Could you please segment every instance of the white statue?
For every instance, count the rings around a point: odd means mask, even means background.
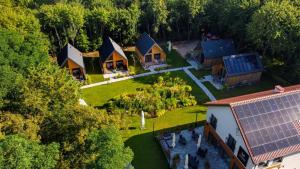
[[[144,129],[145,127],[145,122],[144,111],[142,111],[141,114],[141,129]]]

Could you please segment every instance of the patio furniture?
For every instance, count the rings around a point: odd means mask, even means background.
[[[179,137],[179,143],[182,145],[186,145],[187,142],[185,138],[181,135]]]

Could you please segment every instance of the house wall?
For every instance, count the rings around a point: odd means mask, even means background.
[[[222,57],[220,58],[204,58],[204,60],[202,64],[204,65],[202,66],[209,67],[210,67],[217,64],[222,64]]]
[[[113,64],[114,70],[116,67],[116,63],[117,61],[121,61],[122,60],[124,65],[127,70],[128,66],[128,60],[123,57],[118,53],[115,50],[112,54],[112,59],[111,61],[109,56],[109,58],[107,58],[107,60],[103,63],[101,63],[102,68],[103,72],[104,73],[108,73],[109,71],[106,66],[107,61],[108,62],[111,62],[112,60]],[[101,53],[100,56],[101,58]]]
[[[151,65],[158,64],[154,62],[155,58],[154,59],[154,55],[160,53],[161,55],[161,62],[166,62],[166,53],[156,44],[152,47],[151,51],[152,49],[152,61],[151,63],[147,63],[147,64]],[[141,54],[139,50],[138,49],[136,50],[138,57],[139,55],[140,63],[143,65],[145,65],[145,57]]]
[[[243,75],[230,77],[225,77],[225,84],[229,86],[233,86],[238,84],[241,83],[252,83],[260,81],[261,76],[262,72],[259,72],[255,73],[247,74]]]
[[[72,70],[75,69],[80,68],[81,72],[81,73],[84,77],[85,73],[85,69],[84,69],[80,66],[71,60],[69,59],[68,58],[66,66],[68,69],[70,73],[71,74],[72,74]]]
[[[209,106],[207,112],[207,120],[208,122],[211,115],[212,113],[217,119],[217,126],[215,132],[219,135],[222,140],[222,141],[226,143],[226,139],[230,133],[235,140],[236,140],[236,144],[235,151],[233,152],[236,157],[237,154],[240,146],[248,153],[249,157],[246,167],[246,169],[253,169],[256,167],[255,166],[252,162],[249,152],[248,152],[241,134],[233,115],[231,111],[231,108],[227,106]]]
[[[283,165],[284,169],[300,169],[300,153],[296,154],[294,154],[284,157],[282,162],[281,165],[282,167]]]

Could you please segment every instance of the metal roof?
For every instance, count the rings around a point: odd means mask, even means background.
[[[236,50],[235,49],[233,40],[227,39],[222,39],[220,40],[210,40],[202,41],[201,44],[203,54],[205,58],[220,58],[224,56],[228,56],[231,55],[236,54]]]
[[[102,62],[105,62],[107,58],[111,56],[111,54],[115,51],[127,60],[127,58],[121,47],[114,41],[109,37],[107,37],[104,41],[102,45],[99,50],[100,52],[100,58]]]
[[[258,54],[254,53],[245,53],[247,54],[242,54],[227,56],[223,57],[223,60],[226,71],[226,76],[234,76],[251,73],[259,72],[263,71],[263,66],[260,59]]]
[[[149,50],[153,47],[154,43],[155,45],[156,43],[147,33],[143,33],[139,38],[137,41],[136,46],[137,48],[143,56],[147,54]]]
[[[85,68],[84,64],[83,59],[82,53],[77,49],[75,47],[68,43],[62,50],[62,51],[58,56],[58,63],[60,66],[64,66],[64,63],[65,65],[67,59],[69,59],[71,60],[83,68]]]

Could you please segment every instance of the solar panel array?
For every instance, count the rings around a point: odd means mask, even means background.
[[[242,54],[238,55],[235,55],[227,56],[223,58],[227,73],[227,75],[234,75],[253,72],[262,71],[263,67],[258,55],[256,54]]]
[[[295,122],[299,122],[300,116],[300,92],[283,95],[274,97],[262,100],[235,106],[233,108],[235,112],[252,151],[253,156],[255,156],[271,152],[292,146],[300,144],[300,136],[294,124]]]

